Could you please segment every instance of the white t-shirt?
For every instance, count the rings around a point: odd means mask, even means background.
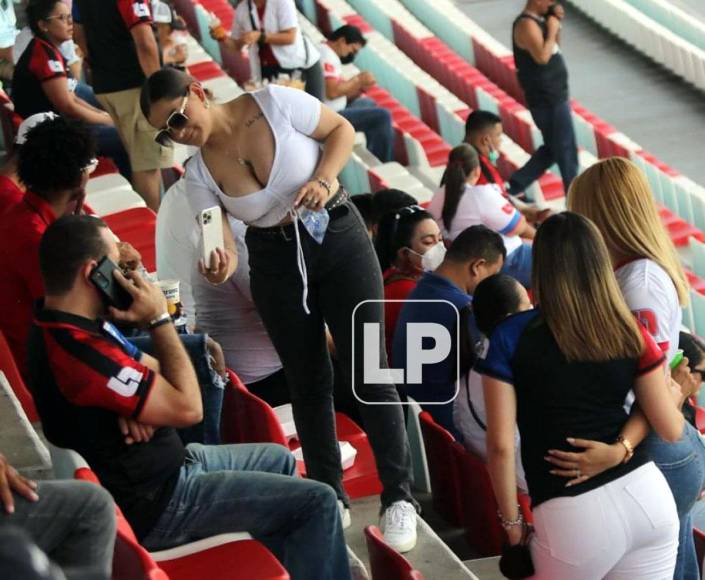
[[[193,216],[198,215],[203,209],[222,204],[230,215],[241,221],[259,227],[271,227],[280,223],[292,208],[296,193],[314,174],[321,154],[320,143],[310,136],[318,126],[321,112],[321,102],[303,91],[269,84],[265,89],[249,93],[258,103],[274,135],[275,155],[268,182],[264,189],[239,197],[228,196],[220,190],[204,162],[200,150],[194,154],[186,168],[186,177]]]
[[[654,261],[647,259],[640,259],[628,263],[618,268],[615,272],[622,293],[629,308],[646,328],[666,355],[669,361],[673,359],[678,349],[680,328],[682,323],[682,313],[676,288],[666,271]]]
[[[270,45],[274,55],[282,68],[292,69],[299,68],[308,68],[316,62],[320,56],[312,44],[308,42],[308,58],[304,39],[300,30],[294,0],[267,0],[264,12],[263,22],[260,22],[258,12],[253,0],[241,0],[235,10],[231,34],[234,39],[238,39],[246,32],[253,31],[252,19],[256,25],[256,29],[262,29],[266,32],[274,33],[294,28],[296,29],[296,37],[294,43],[290,45]],[[254,78],[259,77],[260,66],[259,59],[259,46],[255,43],[249,47],[249,51],[251,71]]]
[[[325,81],[330,80],[343,80],[343,69],[341,59],[331,47],[325,42],[320,44],[321,63]],[[347,105],[347,97],[343,95],[334,99],[324,99],[324,103],[333,110],[338,112],[344,109]]]
[[[200,254],[200,241],[199,230],[190,208],[186,181],[182,178],[169,189],[162,200],[157,217],[156,240],[157,262],[157,272],[160,279],[180,279],[181,300],[190,323],[197,323],[199,331],[207,333],[221,344],[228,367],[234,370],[242,381],[247,384],[263,379],[280,370],[282,365],[260,318],[251,297],[247,248],[244,239],[246,227],[243,223],[228,216],[238,253],[238,266],[232,278],[222,285],[215,286],[208,283],[197,271],[196,264]]]
[[[438,190],[429,204],[428,210],[437,222],[447,240],[452,241],[463,231],[472,225],[483,225],[499,233],[503,239],[507,255],[509,255],[522,245],[521,237],[516,235],[512,236],[507,235],[515,230],[522,217],[521,213],[503,196],[499,187],[495,184],[473,185],[466,185],[464,193],[461,198],[449,232],[443,223],[442,214],[445,197],[445,186]]]

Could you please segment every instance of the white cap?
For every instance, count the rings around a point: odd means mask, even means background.
[[[15,145],[23,145],[26,141],[28,132],[38,125],[46,121],[58,118],[58,114],[51,112],[43,112],[32,115],[26,119],[20,124],[15,140]]]
[[[152,2],[152,18],[155,23],[170,24],[172,21],[172,14],[170,6],[164,2],[157,0]]]

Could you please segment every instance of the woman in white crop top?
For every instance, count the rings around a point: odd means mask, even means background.
[[[308,476],[333,486],[344,506],[349,503],[342,485],[342,472],[335,428],[332,367],[326,344],[325,325],[331,330],[345,381],[362,403],[360,409],[384,489],[382,495],[386,539],[402,552],[414,547],[416,539],[416,505],[410,493],[410,456],[398,394],[393,383],[366,384],[362,340],[366,322],[384,328],[382,275],[363,220],[335,179],[350,156],[355,132],[346,120],[302,91],[273,85],[220,105],[209,103],[200,84],[183,72],[165,68],[149,77],[141,92],[142,111],[162,137],[200,148],[188,164],[185,180],[194,217],[207,207],[221,206],[230,214],[248,225],[246,241],[249,253],[252,297],[283,364],[289,386],[297,430],[302,445]],[[220,284],[232,275],[237,258],[230,229],[224,227],[225,251],[217,250],[208,265],[200,264],[201,273],[212,283]],[[380,368],[387,366],[383,336],[378,345]]]
[[[688,301],[688,285],[676,251],[661,221],[646,177],[637,166],[627,159],[616,157],[601,161],[591,167],[573,181],[568,198],[568,208],[591,219],[596,224],[607,244],[621,291],[629,308],[653,337],[670,362],[677,351],[682,317],[681,309]],[[662,471],[668,482],[676,502],[680,519],[680,534],[675,579],[699,577],[692,532],[692,522],[689,513],[705,484],[705,451],[696,430],[686,422],[683,437],[676,443],[666,443],[653,432],[644,439],[645,430],[630,442],[633,446],[638,445]],[[619,461],[621,443],[616,443],[614,464]],[[641,420],[633,412],[629,422],[635,425]]]

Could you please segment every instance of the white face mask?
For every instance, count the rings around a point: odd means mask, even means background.
[[[437,244],[430,248],[427,252],[422,255],[422,269],[426,272],[431,272],[436,270],[440,266],[444,259],[446,254],[446,249],[443,242],[438,242]]]

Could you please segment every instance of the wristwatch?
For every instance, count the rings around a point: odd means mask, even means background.
[[[172,319],[168,312],[164,312],[159,316],[150,321],[147,327],[148,330],[152,330],[164,325],[172,322]]]

